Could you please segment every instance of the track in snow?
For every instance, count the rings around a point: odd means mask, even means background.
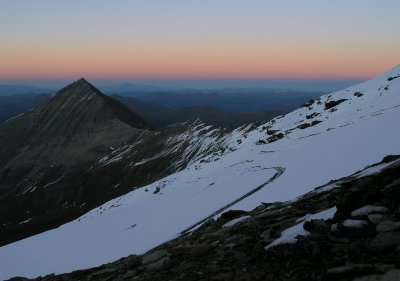
[[[274,181],[282,175],[286,169],[287,168],[281,167],[272,167],[267,169],[274,169],[276,172],[270,179],[257,187],[251,190],[242,196],[238,198],[232,202],[224,206],[205,218],[196,223],[188,228],[187,228],[181,232],[181,234],[185,234],[191,231],[198,226],[217,215],[246,198],[265,187],[267,185]]]

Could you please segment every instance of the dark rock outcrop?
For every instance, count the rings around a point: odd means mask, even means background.
[[[341,103],[347,101],[347,99],[338,99],[340,100],[330,101],[325,102],[325,110],[327,110],[331,109],[335,107]]]

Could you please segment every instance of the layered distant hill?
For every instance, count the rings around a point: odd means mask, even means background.
[[[52,88],[40,87],[25,85],[4,84],[0,84],[0,96],[5,96],[22,95],[28,95],[46,93],[52,93],[56,92]]]
[[[235,128],[245,124],[267,121],[279,115],[282,115],[292,110],[300,105],[294,103],[290,105],[285,104],[273,106],[269,109],[255,112],[230,112],[224,111],[214,106],[206,104],[179,108],[169,108],[153,101],[147,101],[136,98],[114,95],[112,97],[122,102],[132,110],[141,115],[155,127],[160,128],[172,126],[185,121],[199,119],[204,122],[213,125],[222,127]],[[174,97],[178,100],[181,97]],[[228,96],[225,100],[229,100]],[[252,100],[250,96],[248,100]]]
[[[250,123],[265,122],[277,116],[285,114],[291,111],[310,100],[317,98],[324,93],[320,92],[310,92],[290,90],[282,90],[263,88],[226,88],[222,89],[184,89],[172,90],[162,89],[150,91],[127,91],[112,95],[114,97],[142,116],[156,127],[160,128],[173,125],[177,123],[187,121],[193,119],[199,119],[206,123],[218,126],[233,128]]]
[[[183,90],[165,89],[147,86],[151,88],[143,88],[133,87],[131,92],[118,92],[112,96],[143,117],[152,125],[157,128],[163,128],[191,120],[199,119],[208,124],[224,127],[234,128],[244,124],[268,121],[274,117],[288,113],[311,99],[317,98],[322,92],[307,92],[288,90],[275,90],[262,88],[258,89],[251,88],[247,89],[237,88],[228,89],[200,90],[187,89]],[[0,96],[0,122],[4,121],[17,115],[25,112],[45,101],[51,95],[31,93],[11,96]],[[13,91],[22,91],[30,88],[27,86],[7,86]],[[126,89],[126,85],[120,89]]]
[[[280,108],[292,108],[300,105],[311,99],[316,99],[325,92],[311,92],[290,90],[259,88],[227,88],[225,89],[194,89],[162,90],[147,92],[138,91],[126,92],[117,92],[118,95],[156,103],[165,107],[173,109],[206,105],[212,106],[226,112],[254,112]]]
[[[4,96],[0,96],[0,123],[10,118],[14,117],[31,109],[41,104],[47,100],[52,96],[48,94],[16,94],[18,95]]]

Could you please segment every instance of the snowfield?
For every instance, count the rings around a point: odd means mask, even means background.
[[[0,280],[16,276],[35,277],[52,273],[63,273],[99,265],[132,254],[142,254],[154,247],[178,236],[183,231],[256,188],[263,185],[261,189],[233,205],[230,209],[252,210],[262,202],[295,200],[299,196],[333,180],[352,174],[371,164],[381,161],[385,155],[400,154],[400,78],[390,79],[400,74],[400,65],[382,76],[325,96],[289,114],[257,127],[251,126],[241,127],[226,135],[223,142],[226,147],[225,153],[208,161],[198,160],[179,172],[113,200],[75,220],[60,227],[5,246],[0,248]],[[281,167],[285,169],[279,177],[273,178],[276,173],[274,167]],[[374,167],[363,174],[378,172],[380,167]],[[203,159],[212,159],[206,153]],[[330,209],[326,217],[333,215]],[[302,229],[297,229],[293,233],[300,233]],[[102,160],[112,161],[119,158],[115,158]],[[295,239],[288,234],[289,240]],[[204,143],[211,144],[203,138]]]

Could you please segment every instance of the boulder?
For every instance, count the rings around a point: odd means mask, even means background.
[[[222,214],[220,218],[223,220],[228,221],[236,218],[240,216],[248,214],[246,213],[248,212],[241,210],[230,210]]]
[[[169,257],[165,257],[153,263],[148,264],[146,265],[146,269],[150,271],[158,271],[166,268],[169,267],[170,263],[170,259]]]
[[[157,261],[170,255],[166,250],[158,250],[156,251],[151,253],[144,256],[143,256],[142,260],[142,264],[146,265],[149,264],[153,263]]]
[[[368,217],[369,221],[370,221],[374,224],[379,224],[381,222],[385,221],[387,219],[385,215],[379,214],[369,214]]]
[[[394,250],[397,245],[400,244],[400,233],[396,232],[380,232],[371,242],[368,248],[369,252],[384,252],[392,250]]]
[[[377,225],[376,226],[376,231],[379,232],[383,232],[392,231],[398,229],[400,227],[400,223],[398,222],[395,223],[395,222],[388,220],[386,221],[381,222]]]

